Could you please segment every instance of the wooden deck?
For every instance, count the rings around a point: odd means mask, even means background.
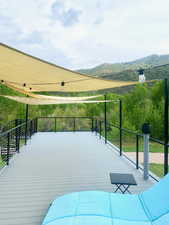
[[[109,173],[112,172],[133,173],[139,185],[129,189],[134,193],[138,193],[150,187],[154,182],[150,180],[145,182],[142,177],[142,173],[134,168],[132,164],[122,157],[119,156],[116,151],[109,146],[104,144],[104,141],[100,139],[92,133],[86,132],[63,132],[61,133],[36,133],[28,143],[27,146],[22,147],[20,154],[17,154],[10,164],[10,166],[1,171],[0,180],[0,225],[40,225],[49,206],[53,199],[61,195],[75,191],[92,190],[99,190],[111,192],[114,189],[110,183]]]

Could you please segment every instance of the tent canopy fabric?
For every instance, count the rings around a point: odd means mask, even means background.
[[[95,100],[89,101],[83,100],[85,101],[73,100],[65,100],[67,99],[63,100],[59,99],[58,100],[54,99],[41,99],[29,97],[12,96],[4,95],[0,95],[2,97],[8,98],[8,99],[16,101],[20,103],[32,105],[51,105],[68,104],[72,104],[89,103],[100,103],[107,102],[111,102],[114,100]]]
[[[137,84],[139,82],[133,82],[113,81],[101,79],[94,77],[82,74],[63,68],[29,55],[5,45],[0,43],[0,79],[3,84],[28,92],[54,91],[57,92],[81,92],[94,91],[112,88]]]

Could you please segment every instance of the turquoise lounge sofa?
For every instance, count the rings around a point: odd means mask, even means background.
[[[111,193],[98,191],[89,191],[77,192],[65,195],[54,200],[42,224],[43,225],[169,225],[169,174],[163,178],[163,179],[148,190],[138,195],[120,194]]]

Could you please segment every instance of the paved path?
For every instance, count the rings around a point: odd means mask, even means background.
[[[0,175],[0,225],[40,225],[52,200],[58,196],[75,191],[92,190],[113,191],[112,185],[110,183],[109,174],[110,172],[133,173],[139,185],[130,189],[134,193],[138,193],[153,185],[152,181],[145,182],[143,180],[141,172],[136,170],[128,161],[118,155],[115,150],[112,149],[92,133],[86,132],[63,132],[61,133],[39,133],[35,134],[25,147],[21,148],[21,153],[17,155],[8,168]]]
[[[150,163],[152,163],[163,164],[164,162],[164,154],[162,153],[149,153],[149,159]],[[134,152],[125,152],[125,153],[127,156],[135,161],[136,157],[136,153]],[[143,152],[140,152],[139,155],[139,163],[143,163]]]

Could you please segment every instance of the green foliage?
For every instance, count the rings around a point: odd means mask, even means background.
[[[151,133],[153,137],[163,140],[163,115],[164,113],[163,82],[155,82],[151,87],[146,84],[140,84],[133,88],[131,92],[123,95],[119,95],[111,93],[107,93],[107,99],[115,100],[117,101],[113,102],[107,103],[107,117],[110,124],[114,124],[119,125],[119,98],[122,98],[123,127],[131,130],[141,132],[141,127],[143,123],[148,122],[151,124],[152,131]],[[104,119],[104,103],[97,103],[95,104],[75,104],[59,105],[29,106],[29,118],[44,116],[92,116]],[[25,118],[25,105],[16,102],[2,97],[0,97],[1,112],[0,115],[0,128],[2,128],[7,122],[16,118]],[[0,94],[15,95],[19,95],[16,93],[10,89],[0,84]],[[117,139],[118,135],[117,131],[113,134],[111,126],[110,137],[114,135],[114,139]],[[103,96],[98,99],[103,100],[105,96]],[[126,136],[125,138],[130,138]]]
[[[159,177],[163,177],[164,173],[164,165],[163,164],[151,163],[150,164],[150,171],[157,175]]]

